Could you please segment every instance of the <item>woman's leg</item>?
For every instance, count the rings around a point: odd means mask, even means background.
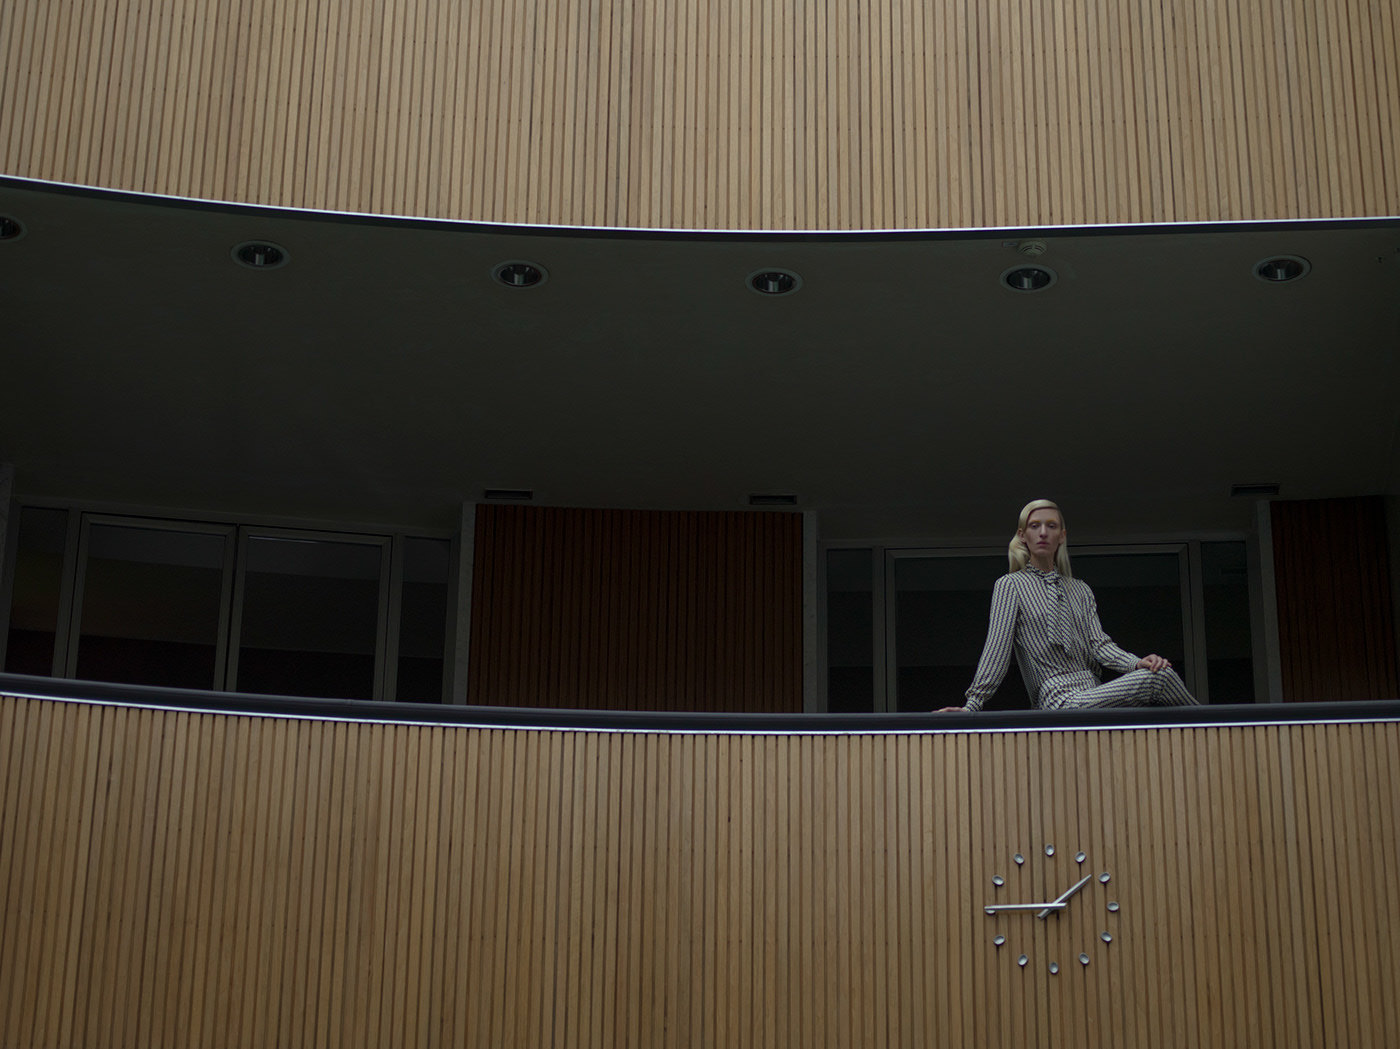
[[[1154,672],[1144,669],[1135,670],[1119,678],[1096,687],[1067,697],[1058,705],[1061,709],[1073,707],[1111,707],[1161,705],[1199,705],[1199,701],[1191,694],[1174,670],[1168,668]]]

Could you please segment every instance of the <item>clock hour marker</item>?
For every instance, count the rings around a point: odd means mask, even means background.
[[[1120,910],[1120,904],[1116,901],[1110,901],[1107,906],[1108,911],[1116,913]]]
[[[1083,864],[1087,858],[1085,853],[1081,851],[1076,854],[1075,859],[1076,863]]]
[[[1003,876],[997,875],[993,877],[992,882],[994,886],[999,887],[1003,886],[1005,883]]]
[[[1100,938],[1103,942],[1107,944],[1112,942],[1113,938],[1109,932],[1105,931],[1100,933]]]
[[[1045,855],[1049,857],[1053,856],[1055,852],[1055,846],[1052,844],[1047,844],[1045,847]]]
[[[1089,963],[1090,959],[1086,952],[1079,955],[1079,960],[1081,965],[1086,967]]]
[[[1024,954],[1019,956],[1017,962],[1018,966],[1024,968],[1028,963],[1028,957]]]
[[[1108,872],[1104,872],[1099,875],[1099,882],[1106,884],[1110,881],[1110,875]]]
[[[1024,857],[1021,853],[1016,853],[1013,858],[1015,863],[1018,865],[1023,865],[1025,861]]]
[[[1049,967],[1049,972],[1053,975],[1058,974],[1059,970],[1059,967],[1057,963],[1051,963]]]
[[[1005,935],[997,935],[993,941],[995,947],[999,948],[1005,944],[1006,940]]]

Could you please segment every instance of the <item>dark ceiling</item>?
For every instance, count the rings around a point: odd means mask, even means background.
[[[1229,527],[1249,514],[1228,496],[1232,483],[1278,481],[1286,498],[1396,492],[1397,349],[1400,345],[1400,221],[836,234],[697,233],[544,229],[278,211],[83,190],[0,179],[0,213],[22,223],[23,235],[0,243],[0,304],[5,322],[0,381],[0,460],[15,464],[17,495],[444,528],[486,488],[531,489],[538,504],[723,509],[746,506],[749,493],[791,493],[834,534],[974,534],[991,505],[1005,515],[1039,493],[1121,511],[1114,528]],[[283,267],[253,271],[233,261],[235,244],[271,240],[291,253]],[[549,277],[534,289],[506,288],[492,279],[492,267],[515,258],[542,264]],[[1011,292],[999,276],[1028,260],[1052,268],[1058,280],[1040,293]],[[1306,257],[1312,272],[1286,285],[1256,279],[1254,264],[1278,254]],[[800,274],[800,290],[777,298],[750,291],[747,275],[773,266]],[[1043,242],[1043,255],[1025,256],[1026,241]]]

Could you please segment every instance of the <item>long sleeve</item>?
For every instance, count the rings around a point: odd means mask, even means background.
[[[1014,648],[1017,606],[1012,577],[1008,575],[997,580],[993,590],[987,637],[973,681],[966,693],[966,708],[971,711],[980,710],[984,704],[999,688],[1008,669]]]
[[[1085,585],[1088,597],[1087,633],[1088,650],[1091,657],[1100,667],[1120,673],[1125,673],[1135,669],[1139,661],[1139,657],[1121,648],[1107,636],[1101,624],[1092,590]]]

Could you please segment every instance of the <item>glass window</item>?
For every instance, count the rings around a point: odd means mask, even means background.
[[[174,687],[362,699],[398,698],[410,702],[443,702],[450,647],[447,630],[453,586],[450,539],[320,532],[73,512],[67,509],[20,507],[13,521],[14,559],[3,650],[4,672]],[[392,576],[390,550],[397,550]]]
[[[404,702],[437,703],[442,701],[444,687],[448,586],[451,545],[446,540],[409,538],[404,540],[399,632],[398,664],[395,699]]]
[[[1201,543],[1202,584],[1204,593],[1204,616],[1209,694],[1212,703],[1255,703],[1253,646],[1246,544],[1242,541],[1211,541]]]
[[[70,656],[71,675],[80,679],[202,689],[217,687],[226,554],[231,529],[191,531],[93,521],[88,524],[84,553],[77,651]]]
[[[827,552],[827,710],[836,713],[871,712],[875,709],[872,573],[874,553],[872,549],[832,549]]]
[[[5,672],[41,676],[52,676],[58,622],[65,546],[69,513],[65,510],[26,507],[21,510],[18,522],[18,536],[4,668]]]
[[[973,676],[985,641],[993,584],[1007,569],[1005,553],[934,553],[926,551],[891,551],[890,558],[894,707],[901,711],[925,711],[960,704]],[[1189,685],[1182,580],[1184,545],[1157,550],[1075,550],[1072,557],[1075,576],[1092,586],[1105,630],[1123,648],[1141,655],[1154,651],[1170,658]],[[1014,661],[987,710],[1024,709],[1033,706]]]
[[[251,534],[245,543],[236,667],[232,686],[241,692],[354,699],[376,699],[378,640],[381,634],[381,582],[386,542],[302,538],[279,534]]]
[[[1139,656],[1156,653],[1170,659],[1179,676],[1190,686],[1192,669],[1187,645],[1184,619],[1183,566],[1184,547],[1155,552],[1097,552],[1090,550],[1072,553],[1074,574],[1092,587],[1104,630],[1120,647]]]
[[[985,641],[992,587],[1007,568],[1005,554],[906,555],[901,552],[892,557],[895,634],[895,696],[898,711],[926,711],[963,704],[965,691],[971,683]],[[986,709],[1024,709],[1030,706],[1014,663],[995,697]]]

